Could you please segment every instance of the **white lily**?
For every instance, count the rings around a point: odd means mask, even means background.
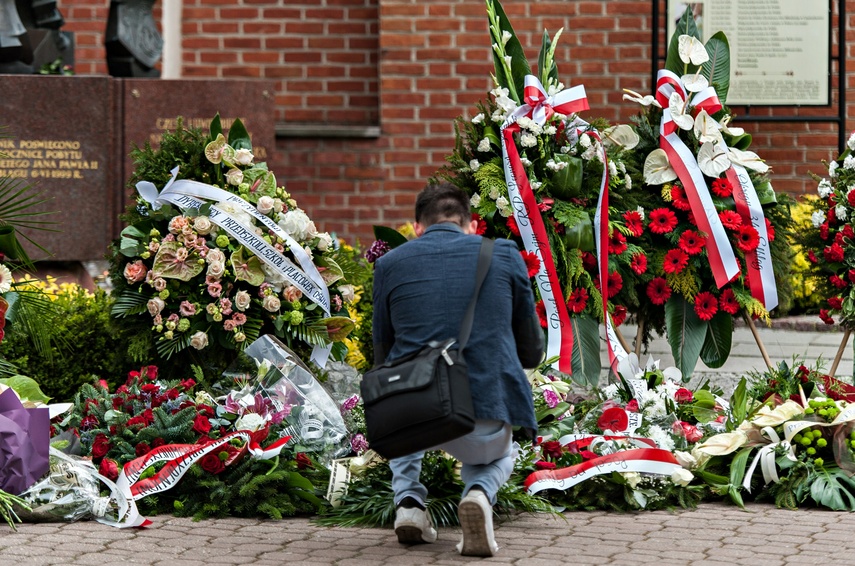
[[[669,98],[669,109],[673,120],[681,129],[686,130],[692,129],[694,125],[694,120],[692,116],[686,112],[688,107],[688,101],[683,99],[679,92],[673,92]]]
[[[687,74],[682,76],[681,79],[686,90],[693,92],[699,92],[705,89],[709,86],[709,82],[704,76],[700,74],[700,68],[696,74]]]
[[[734,148],[728,148],[728,156],[731,162],[738,164],[746,168],[751,169],[760,173],[765,173],[769,170],[769,166],[755,153],[750,151],[745,151]]]
[[[701,65],[709,60],[709,55],[700,40],[692,36],[684,34],[679,36],[678,41],[678,52],[682,61],[687,64],[691,62],[694,65]]]
[[[670,164],[666,153],[662,148],[657,148],[650,153],[645,160],[643,168],[643,174],[645,183],[651,185],[660,185],[671,181],[677,178],[677,174]]]
[[[639,142],[639,137],[633,128],[628,125],[619,125],[606,129],[603,133],[603,143],[606,145],[617,145],[622,147],[627,150],[635,148]]]
[[[703,143],[698,153],[698,164],[702,172],[709,177],[716,179],[732,165],[727,153],[715,144],[711,142]]]
[[[721,140],[720,126],[705,110],[701,110],[695,118],[694,125],[694,133],[697,139],[702,143],[709,142],[716,143]]]
[[[661,108],[661,106],[654,96],[650,95],[641,95],[641,94],[629,89],[622,89],[625,93],[622,98],[628,101],[636,102],[646,107],[652,105],[656,106]]]

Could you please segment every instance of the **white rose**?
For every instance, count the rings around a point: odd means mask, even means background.
[[[150,315],[154,317],[155,316],[162,312],[165,307],[165,301],[158,297],[154,297],[147,302],[147,308]]]
[[[300,209],[294,209],[287,212],[281,216],[278,225],[295,239],[301,241],[306,239],[309,235],[310,223],[314,229],[314,225],[304,211]]]
[[[474,193],[470,199],[470,204],[471,206],[476,208],[480,205],[481,201],[481,197],[478,193]]]
[[[239,431],[257,431],[263,428],[266,423],[266,419],[257,413],[246,413],[235,421],[235,429]]]
[[[264,309],[270,312],[278,312],[281,306],[280,299],[275,295],[266,295],[263,300],[262,305]]]
[[[219,249],[215,248],[209,250],[205,258],[208,263],[224,263],[226,259],[224,253]]]
[[[682,466],[687,469],[695,469],[698,465],[698,461],[696,457],[691,453],[683,451],[675,451],[674,456],[678,463]]]
[[[622,472],[621,474],[629,486],[634,489],[640,482],[642,478],[639,472]]]
[[[210,233],[213,227],[213,224],[207,216],[199,216],[194,219],[193,226],[197,233],[201,235],[206,235]]]
[[[206,333],[202,331],[198,331],[193,334],[190,341],[190,345],[197,350],[201,350],[208,346],[208,337]]]
[[[273,210],[274,206],[274,199],[269,196],[263,196],[258,199],[257,206],[258,211],[262,214],[267,214]]]
[[[322,252],[326,251],[329,249],[333,242],[332,238],[328,232],[317,233],[318,242],[317,245],[317,249]]]
[[[252,216],[240,207],[230,202],[220,202],[216,206],[223,211],[231,215],[237,221],[247,226],[253,226],[253,220]]]
[[[348,303],[353,301],[355,297],[355,291],[354,286],[349,284],[345,284],[338,287],[340,293],[343,301]]]
[[[234,161],[238,164],[244,166],[248,166],[252,164],[254,157],[250,149],[239,149],[235,151]]]
[[[500,197],[496,199],[496,206],[499,208],[507,208],[509,205],[509,201],[504,196],[500,196]]]
[[[240,311],[244,311],[250,306],[251,302],[251,296],[247,291],[241,290],[236,293],[234,300],[234,304],[236,308]]]
[[[282,287],[286,280],[284,276],[281,272],[265,263],[261,263],[261,268],[265,275],[265,282],[266,282],[272,285],[275,291],[281,291]]]
[[[236,186],[240,185],[243,181],[243,172],[236,168],[231,168],[226,174],[226,178],[227,182],[231,185]]]
[[[684,468],[679,468],[681,469],[676,470],[671,474],[670,478],[673,483],[679,486],[683,486],[684,487],[689,485],[695,476],[688,470]]]
[[[206,275],[218,278],[222,277],[224,273],[225,269],[225,264],[220,262],[209,263]]]

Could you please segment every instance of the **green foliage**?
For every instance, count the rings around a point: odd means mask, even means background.
[[[732,347],[733,325],[733,321],[732,316],[723,311],[719,311],[709,322],[703,346],[700,355],[703,362],[710,368],[718,368],[724,365],[729,356]]]
[[[665,319],[668,339],[677,368],[681,370],[684,381],[688,381],[692,375],[703,347],[707,331],[708,323],[701,320],[695,312],[693,307],[682,297],[672,297],[665,303]]]
[[[572,353],[572,379],[582,385],[596,386],[599,381],[601,371],[599,325],[595,319],[584,315],[570,316],[570,322],[573,332],[574,339]]]

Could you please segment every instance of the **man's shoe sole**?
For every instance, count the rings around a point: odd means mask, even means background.
[[[422,539],[422,529],[415,526],[403,525],[395,528],[395,533],[398,539],[398,542],[402,544],[420,544],[428,542]]]
[[[462,544],[459,550],[461,555],[470,556],[493,556],[495,553],[495,549],[491,547],[489,533],[487,533],[485,516],[483,508],[476,501],[467,501],[464,499],[459,506],[458,511],[458,515],[463,533],[463,539]]]

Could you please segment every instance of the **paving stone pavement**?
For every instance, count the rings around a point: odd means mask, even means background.
[[[306,517],[274,521],[235,518],[195,522],[169,516],[155,516],[149,528],[120,530],[94,522],[22,524],[16,532],[0,524],[0,566],[24,565],[97,566],[124,563],[151,566],[205,566],[234,565],[279,566],[284,563],[352,566],[442,564],[479,561],[532,566],[568,563],[575,566],[608,564],[633,566],[639,564],[710,566],[748,565],[761,566],[855,564],[855,514],[814,509],[782,510],[768,504],[750,503],[745,511],[725,503],[704,503],[696,509],[634,513],[594,512],[570,512],[555,516],[523,514],[497,524],[496,537],[501,549],[496,557],[485,559],[458,556],[455,546],[460,536],[459,528],[439,528],[439,540],[432,545],[399,546],[392,529],[320,527]],[[821,355],[828,369],[843,336],[804,319],[758,330],[773,362],[790,361],[795,354],[812,365]],[[707,378],[731,390],[738,377],[748,371],[762,371],[765,367],[750,330],[741,326],[735,330],[733,354],[723,368],[714,369],[699,365],[695,379]],[[659,339],[651,342],[651,354],[665,366],[674,364],[666,341]],[[846,346],[838,374],[852,375],[853,353],[851,344]],[[631,340],[636,331],[629,326],[623,332]]]

